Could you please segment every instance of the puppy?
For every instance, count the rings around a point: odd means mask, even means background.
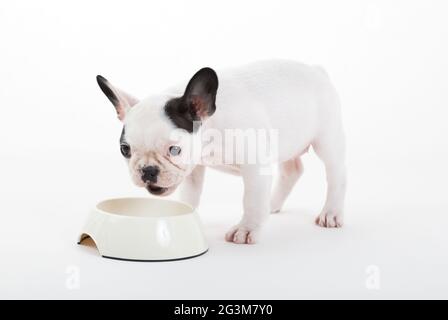
[[[241,67],[216,72],[210,68],[200,69],[190,80],[140,101],[114,86],[101,76],[97,76],[98,85],[115,107],[119,119],[124,124],[120,140],[120,149],[129,166],[131,176],[136,185],[144,187],[153,195],[166,196],[181,186],[181,199],[194,207],[198,206],[202,189],[205,167],[211,167],[241,176],[244,182],[243,213],[242,220],[225,235],[226,240],[240,244],[252,244],[258,241],[261,228],[271,213],[279,212],[293,187],[304,171],[300,157],[311,146],[325,165],[327,181],[327,198],[322,210],[315,220],[320,227],[336,228],[342,226],[345,191],[346,187],[345,142],[338,96],[325,71],[319,67],[304,65],[296,62],[275,60],[258,62]],[[276,152],[263,161],[256,157],[249,161],[246,155],[252,142],[237,151],[229,141],[227,131],[247,133],[247,130],[263,131],[273,133],[264,143]],[[278,165],[279,175],[272,191],[272,176],[267,169],[274,164]],[[215,139],[206,134],[212,132]]]

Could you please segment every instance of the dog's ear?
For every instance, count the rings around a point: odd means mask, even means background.
[[[218,78],[216,72],[210,68],[204,68],[200,70],[192,77],[187,86],[184,94],[183,99],[186,104],[193,119],[193,120],[202,121],[214,114],[216,108],[215,104],[218,85]]]
[[[114,106],[117,112],[117,116],[122,122],[126,113],[130,108],[139,102],[139,100],[130,95],[123,91],[111,85],[109,81],[100,75],[97,75],[97,81],[99,86],[103,93],[104,93]]]

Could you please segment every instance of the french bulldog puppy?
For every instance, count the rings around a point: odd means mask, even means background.
[[[128,163],[131,177],[137,186],[144,187],[153,195],[162,196],[169,195],[181,185],[181,199],[194,207],[198,206],[202,189],[205,167],[211,167],[241,176],[244,183],[243,207],[244,213],[241,221],[226,234],[225,240],[239,244],[252,244],[258,241],[261,229],[270,214],[280,211],[288,195],[303,172],[303,166],[300,158],[311,146],[325,165],[327,181],[327,198],[322,210],[316,219],[316,224],[322,227],[337,228],[342,226],[345,191],[346,187],[345,142],[338,96],[325,71],[319,67],[306,65],[291,61],[276,60],[253,63],[245,66],[215,72],[212,68],[202,68],[190,80],[140,101],[114,86],[102,76],[97,76],[97,81],[101,89],[114,106],[123,126],[120,142],[121,153]],[[213,151],[193,157],[192,147],[198,144],[203,147],[204,139],[197,139],[208,131],[225,134],[225,130],[246,130],[251,129],[275,132],[276,141],[270,140],[271,147],[275,144],[276,155],[266,163],[255,161],[230,161],[216,161],[223,158],[236,159],[244,151],[226,148],[222,141],[209,141],[208,149]],[[279,174],[272,191],[272,175],[265,169],[273,164],[278,165]],[[185,143],[189,135],[195,143]],[[226,156],[231,151],[237,153],[231,157]],[[182,133],[173,136],[174,131]]]

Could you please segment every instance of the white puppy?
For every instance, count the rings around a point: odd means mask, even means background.
[[[260,62],[236,68],[216,72],[209,68],[200,69],[189,81],[140,101],[112,85],[102,76],[97,77],[100,87],[115,107],[119,118],[124,125],[120,141],[121,154],[128,160],[131,176],[137,185],[147,188],[150,193],[157,195],[169,195],[182,184],[182,199],[195,207],[199,204],[205,167],[209,166],[242,176],[244,183],[244,214],[242,220],[226,234],[226,239],[235,243],[253,243],[257,241],[260,229],[270,213],[280,211],[288,195],[303,172],[303,167],[300,157],[311,145],[325,165],[328,186],[326,202],[315,223],[323,227],[342,227],[345,190],[346,186],[345,147],[339,100],[336,92],[323,69],[294,62],[277,60]],[[228,130],[245,134],[250,130],[256,133],[263,131],[271,133],[266,140],[270,150],[275,150],[275,155],[270,155],[267,161],[261,161],[259,157],[250,157],[250,145],[235,149],[235,145],[229,143]],[[280,167],[278,180],[271,193],[272,177],[265,168],[275,162]],[[199,157],[194,149],[199,140],[200,151]]]

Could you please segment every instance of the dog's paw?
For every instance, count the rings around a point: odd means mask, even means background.
[[[272,199],[271,201],[271,205],[270,212],[275,214],[281,212],[283,206],[283,202],[281,202],[275,199]]]
[[[230,231],[226,233],[225,237],[226,241],[231,242],[238,244],[254,244],[258,242],[259,238],[259,230],[257,229],[245,227],[244,225],[235,225]]]
[[[271,208],[270,212],[273,214],[275,214],[281,212],[282,208],[282,205],[277,205],[274,203],[271,204]]]
[[[272,214],[276,214],[281,212],[282,208],[272,207],[270,213]]]
[[[343,218],[342,214],[339,214],[332,211],[325,210],[316,218],[315,222],[318,226],[326,228],[341,228],[343,225]]]

